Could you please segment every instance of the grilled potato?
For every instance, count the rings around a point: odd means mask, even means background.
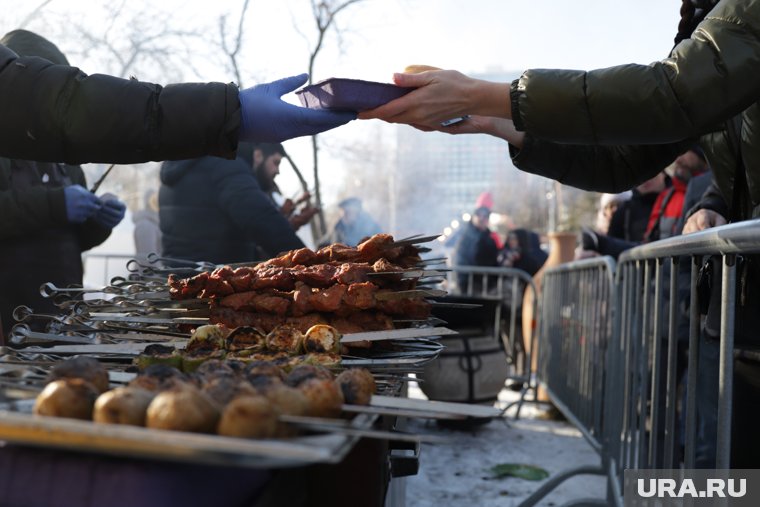
[[[98,389],[89,381],[79,378],[64,378],[49,383],[37,396],[33,409],[33,413],[39,415],[91,420],[94,404],[98,396]]]
[[[226,436],[249,438],[271,438],[277,434],[279,412],[271,402],[262,396],[240,396],[228,403],[221,415],[217,428],[217,433]]]
[[[138,387],[122,386],[106,392],[100,395],[95,402],[93,413],[93,421],[98,423],[113,424],[124,424],[138,426],[144,426],[148,407],[155,396],[154,392]]]
[[[219,409],[208,397],[195,387],[189,384],[185,384],[160,393],[153,399],[147,409],[146,426],[150,428],[207,433],[213,432],[219,419]]]

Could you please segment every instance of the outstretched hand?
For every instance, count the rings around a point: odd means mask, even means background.
[[[499,118],[511,118],[509,107],[509,85],[504,83],[495,83],[472,79],[457,71],[451,70],[432,70],[419,73],[394,73],[394,81],[397,86],[418,88],[399,98],[372,110],[361,112],[358,118],[363,119],[377,118],[393,123],[405,123],[423,130],[441,130],[452,127],[441,127],[441,122],[454,118],[470,115],[492,116]],[[461,129],[468,120],[458,124]],[[466,130],[456,133],[466,133]]]
[[[290,104],[282,100],[281,97],[305,84],[308,78],[307,73],[259,85],[239,91],[239,97],[241,108],[241,126],[239,140],[249,142],[280,142],[297,137],[317,134],[344,124],[356,118],[356,114],[352,112],[340,112],[305,108]]]

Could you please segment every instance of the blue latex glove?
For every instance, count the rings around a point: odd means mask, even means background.
[[[281,100],[281,96],[295,90],[307,82],[308,74],[302,74],[265,84],[258,85],[240,91],[239,98],[241,105],[241,126],[239,140],[249,142],[278,142],[297,137],[316,134],[336,127],[356,119],[356,112],[340,112],[305,108],[293,105]]]
[[[103,204],[99,211],[93,216],[93,220],[104,228],[112,229],[121,222],[125,215],[126,205],[117,199],[103,200]]]
[[[82,223],[96,214],[102,205],[100,199],[80,185],[72,185],[64,188],[64,192],[66,213],[67,220],[71,223]]]

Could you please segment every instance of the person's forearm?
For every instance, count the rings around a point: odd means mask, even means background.
[[[470,114],[475,114],[500,118],[511,119],[510,87],[510,83],[501,83],[478,80],[475,80],[474,88],[472,96],[472,110]]]

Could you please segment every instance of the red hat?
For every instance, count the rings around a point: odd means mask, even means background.
[[[490,192],[482,192],[478,197],[476,201],[475,207],[478,208],[484,207],[490,210],[494,209],[493,208],[493,198]]]

